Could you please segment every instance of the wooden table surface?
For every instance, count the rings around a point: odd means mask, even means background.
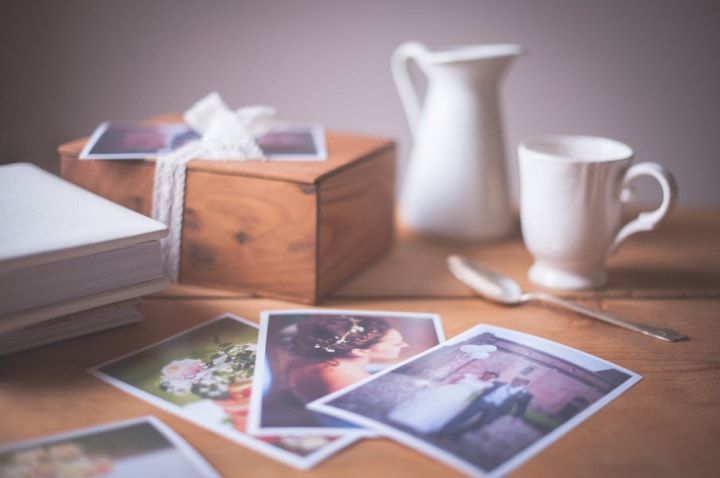
[[[720,469],[720,320],[720,210],[680,210],[655,232],[633,236],[608,263],[609,283],[604,289],[563,295],[632,320],[676,329],[691,337],[688,341],[670,344],[577,316],[572,313],[531,305],[508,308],[477,300],[445,270],[444,259],[449,251],[470,254],[531,288],[524,276],[531,260],[518,237],[482,246],[441,244],[400,232],[394,250],[341,287],[320,307],[430,312],[441,314],[448,338],[478,323],[497,325],[548,338],[601,357],[643,375],[642,381],[513,472],[512,476],[716,476]],[[304,306],[287,302],[251,297],[233,292],[176,285],[164,293],[147,298],[142,308],[147,318],[144,322],[0,358],[0,444],[153,413],[191,443],[225,477],[436,476],[461,476],[455,470],[387,439],[363,440],[307,472],[297,471],[242,447],[109,386],[86,373],[86,369],[162,339],[228,311],[257,322],[261,310]]]

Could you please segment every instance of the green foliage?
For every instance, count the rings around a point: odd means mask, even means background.
[[[562,424],[562,421],[553,416],[547,415],[537,411],[531,410],[527,410],[523,417],[522,417],[525,422],[543,432],[544,433],[550,432]]]

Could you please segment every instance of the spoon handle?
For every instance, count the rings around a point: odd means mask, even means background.
[[[665,341],[672,342],[687,339],[687,336],[670,329],[654,327],[641,324],[616,317],[597,310],[584,307],[577,304],[548,294],[540,293],[527,293],[522,296],[522,302],[531,301],[538,301],[568,309],[613,325],[644,334]]]

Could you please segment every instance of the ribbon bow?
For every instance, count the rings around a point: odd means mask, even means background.
[[[250,159],[266,159],[254,138],[267,132],[275,122],[275,109],[267,106],[251,106],[232,111],[217,92],[213,92],[201,99],[185,112],[183,116],[185,121],[193,130],[201,135],[201,139],[189,142],[172,152],[157,158],[155,171],[152,213],[153,218],[166,224],[168,228],[168,236],[163,241],[163,264],[164,272],[171,280],[178,281],[180,253],[186,174],[186,165],[190,160],[200,157],[211,160],[242,161]]]

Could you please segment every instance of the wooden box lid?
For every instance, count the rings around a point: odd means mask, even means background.
[[[375,154],[384,150],[394,148],[394,143],[387,139],[334,132],[326,132],[328,159],[324,161],[279,161],[275,162],[255,161],[217,161],[197,159],[188,163],[188,171],[201,171],[221,174],[263,178],[309,184],[316,184],[354,163],[370,157]],[[86,137],[60,145],[58,151],[61,157],[77,158],[90,137]],[[168,114],[154,117],[145,121],[156,123],[161,122],[182,122],[180,114]],[[139,161],[145,163],[154,163],[154,157]]]

